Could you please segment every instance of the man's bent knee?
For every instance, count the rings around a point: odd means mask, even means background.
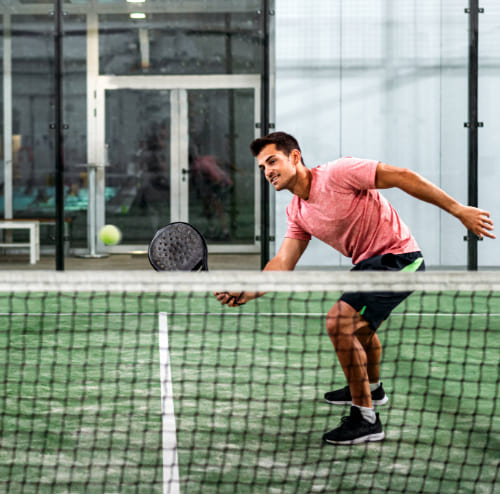
[[[326,320],[326,330],[331,340],[335,343],[341,335],[350,335],[354,334],[360,329],[365,330],[368,326],[368,322],[362,318],[358,311],[348,304],[342,301],[338,301],[328,312]]]

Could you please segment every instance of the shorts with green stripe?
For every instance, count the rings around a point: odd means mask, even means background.
[[[381,323],[388,318],[394,308],[409,296],[412,292],[403,291],[401,292],[368,292],[344,293],[339,299],[349,304],[367,320],[372,330],[377,330]],[[421,271],[425,271],[425,264],[421,252],[413,252],[402,254],[385,254],[369,258],[359,262],[351,271],[404,271],[408,272]]]

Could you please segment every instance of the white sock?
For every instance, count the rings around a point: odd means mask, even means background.
[[[376,414],[374,408],[363,407],[355,405],[352,405],[358,407],[364,419],[368,421],[369,423],[374,424],[376,421]]]
[[[371,383],[369,384],[370,386],[370,391],[372,392],[377,389],[381,385],[380,381],[379,381],[375,383]]]

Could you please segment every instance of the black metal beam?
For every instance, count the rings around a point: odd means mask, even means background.
[[[468,130],[468,205],[478,207],[478,129],[481,125],[478,120],[478,46],[479,8],[478,0],[469,0],[469,8],[465,10],[469,16],[469,60],[468,83],[468,123],[466,123]],[[468,270],[477,270],[478,266],[478,239],[475,234],[469,231],[467,239],[468,245],[468,261],[467,266]]]
[[[55,89],[55,120],[54,124],[55,140],[55,211],[56,229],[55,233],[56,239],[56,270],[60,271],[64,271],[64,161],[63,120],[63,91],[62,87],[63,69],[63,30],[62,26],[63,10],[62,0],[55,0],[54,7],[55,26],[54,37],[54,67]]]
[[[269,106],[270,96],[270,60],[269,56],[270,46],[269,36],[270,8],[270,0],[263,0],[262,6],[263,12],[263,31],[262,54],[262,96],[261,101],[262,105],[261,110],[261,136],[269,134],[270,110]],[[264,268],[270,258],[269,245],[270,247],[270,201],[269,184],[264,176],[261,176],[261,228],[260,232],[261,244],[261,268]]]

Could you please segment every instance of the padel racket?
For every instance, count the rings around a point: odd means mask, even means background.
[[[149,245],[148,252],[149,261],[154,269],[158,271],[208,271],[207,260],[207,246],[205,240],[199,231],[190,224],[183,222],[174,222],[158,230]]]

